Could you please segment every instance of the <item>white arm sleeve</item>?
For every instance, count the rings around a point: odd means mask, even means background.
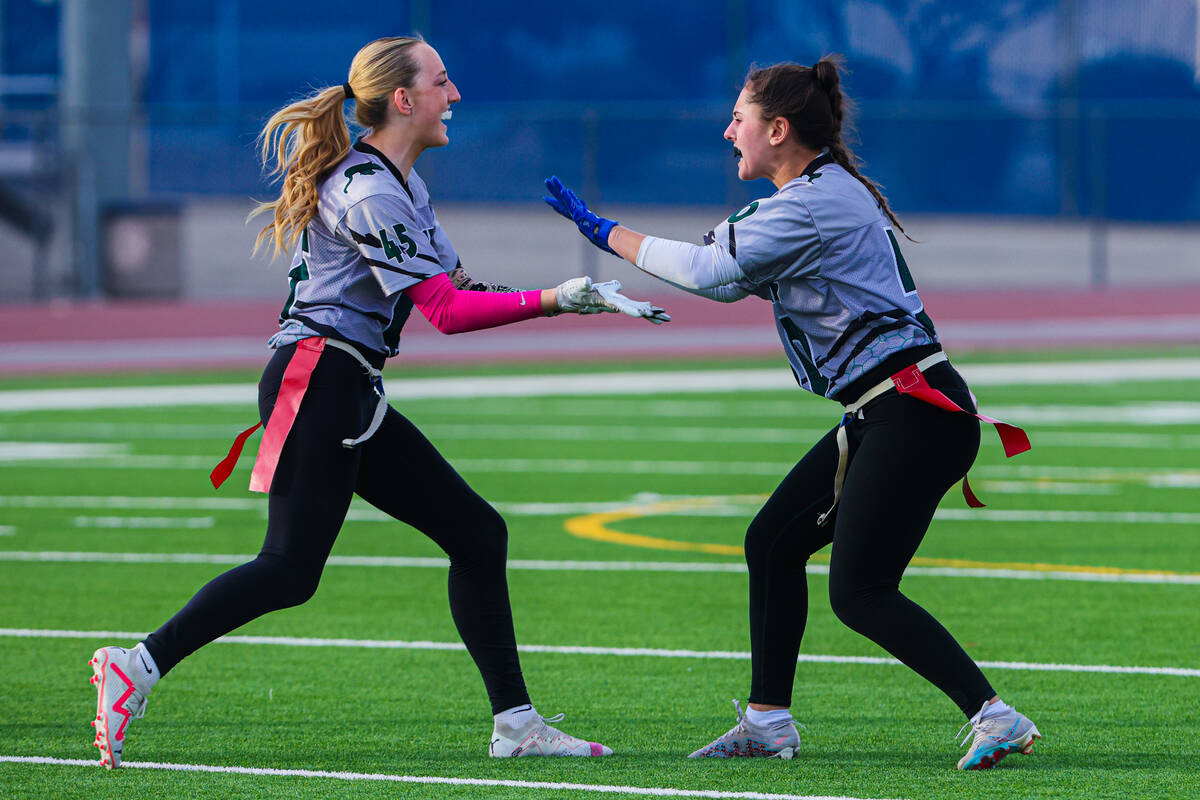
[[[672,240],[646,236],[639,249],[636,265],[645,272],[689,291],[719,287],[739,281],[746,281],[746,276],[734,258],[724,247],[716,243],[703,246]]]

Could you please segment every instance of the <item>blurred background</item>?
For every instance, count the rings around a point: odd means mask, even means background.
[[[845,89],[860,102],[858,152],[916,241],[905,252],[923,289],[1053,288],[1089,291],[1200,285],[1200,2],[1196,0],[809,0],[691,0],[687,4],[612,0],[578,13],[558,2],[486,3],[463,0],[359,0],[348,6],[313,0],[0,0],[0,307],[62,301],[146,300],[201,301],[281,299],[286,292],[286,264],[249,257],[256,226],[243,223],[254,201],[274,194],[256,161],[255,136],[271,111],[311,89],[342,83],[356,49],[376,37],[418,31],[439,50],[463,96],[450,125],[451,146],[424,154],[417,166],[469,271],[481,277],[529,286],[551,283],[578,272],[639,281],[561,224],[540,202],[542,178],[557,173],[601,212],[643,230],[693,241],[731,210],[773,190],[767,182],[740,184],[723,130],[749,64],[846,55]]]

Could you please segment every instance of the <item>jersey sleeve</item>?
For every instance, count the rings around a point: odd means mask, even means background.
[[[364,198],[348,208],[339,225],[339,233],[352,243],[369,267],[385,294],[390,295],[445,271],[427,234],[416,220],[411,204],[405,203],[398,195],[380,194]]]
[[[461,266],[461,260],[445,231],[435,217],[433,227],[427,231],[434,254],[442,265],[445,272],[450,273],[456,268]]]
[[[808,209],[803,203],[778,196],[755,201],[723,221],[704,237],[705,243],[717,242],[732,255],[747,278],[737,284],[749,293],[761,294],[762,288],[783,277],[802,277],[816,274],[820,266],[820,238]]]

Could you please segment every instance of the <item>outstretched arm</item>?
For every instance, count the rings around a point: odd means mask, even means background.
[[[543,198],[555,211],[573,221],[584,235],[598,247],[631,262],[643,271],[686,291],[723,302],[730,302],[746,297],[749,293],[738,285],[746,276],[731,254],[717,243],[701,246],[678,241],[648,236],[625,227],[614,221],[599,217],[589,210],[586,204],[554,177],[545,182],[551,196]]]
[[[503,292],[476,291],[456,288],[445,273],[440,273],[403,290],[426,318],[441,332],[451,334],[484,329],[512,323],[543,315],[551,316],[563,311],[584,314],[607,312],[620,312],[659,324],[670,319],[661,309],[648,303],[630,300],[619,292],[620,284],[616,280],[594,285],[588,276],[569,279],[553,289]]]
[[[553,289],[518,292],[477,292],[455,288],[446,274],[440,273],[407,288],[404,292],[427,319],[442,333],[451,334],[489,328],[555,313],[560,309]]]

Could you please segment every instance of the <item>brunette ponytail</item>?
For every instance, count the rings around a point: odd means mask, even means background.
[[[856,107],[852,99],[842,93],[840,75],[841,56],[826,56],[810,67],[794,63],[786,62],[763,68],[752,68],[746,79],[746,85],[751,91],[751,101],[759,105],[764,119],[786,118],[799,141],[808,149],[819,151],[827,148],[833,160],[867,188],[895,228],[904,234],[903,228],[877,185],[860,172],[861,162],[844,140],[854,133],[852,120]]]

